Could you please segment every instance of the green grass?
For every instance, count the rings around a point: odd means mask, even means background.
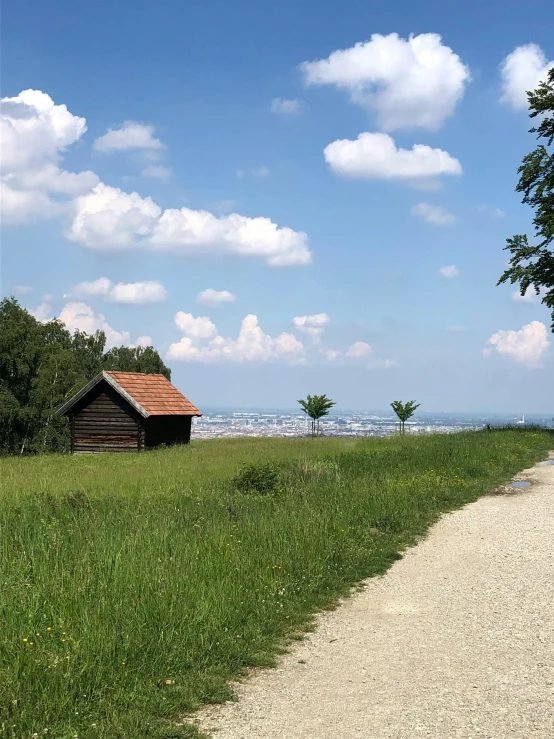
[[[312,613],[331,606],[363,578],[383,572],[444,512],[473,500],[543,457],[554,444],[553,432],[530,429],[384,439],[353,440],[337,439],[303,440],[239,439],[204,442],[141,455],[57,456],[3,459],[0,507],[0,723],[3,738],[26,739],[46,729],[53,739],[128,739],[194,736],[194,728],[177,724],[177,719],[205,702],[218,702],[231,696],[227,682],[257,665],[272,665],[289,640],[309,627]],[[238,491],[231,481],[243,464],[272,463],[278,471],[278,490],[264,495]]]

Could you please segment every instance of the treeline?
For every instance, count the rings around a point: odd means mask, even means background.
[[[0,302],[0,454],[42,453],[48,451],[65,451],[69,445],[68,426],[66,418],[59,418],[54,414],[71,396],[104,369],[150,373],[159,373],[170,379],[170,372],[154,347],[117,347],[105,352],[106,336],[101,330],[92,335],[77,331],[73,334],[57,319],[44,324],[37,320],[14,299],[10,298]]]

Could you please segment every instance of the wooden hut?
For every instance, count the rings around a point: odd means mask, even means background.
[[[164,444],[186,443],[190,441],[192,418],[203,414],[162,375],[112,371],[103,371],[66,403],[57,413],[70,418],[71,453],[102,452],[138,452]]]

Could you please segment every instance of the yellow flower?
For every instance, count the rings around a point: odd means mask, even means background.
[[[40,633],[38,632],[36,632],[36,636],[39,637],[40,635]]]
[[[28,640],[27,638],[23,638],[23,642],[25,643],[29,641]]]
[[[52,627],[47,627],[47,631],[50,631],[48,632],[52,631]]]
[[[66,642],[66,639],[61,639],[62,642]]]

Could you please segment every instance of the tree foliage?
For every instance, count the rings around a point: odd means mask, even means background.
[[[13,299],[4,299],[0,304],[0,454],[37,453],[47,451],[64,451],[68,445],[67,419],[57,417],[55,413],[69,398],[103,369],[113,369],[149,373],[162,373],[170,380],[170,371],[164,364],[158,353],[151,347],[121,347],[105,352],[106,336],[101,330],[90,336],[78,331],[71,334],[60,321],[39,322]]]
[[[335,403],[324,394],[322,395],[308,395],[306,399],[297,401],[300,405],[302,409],[311,419],[311,432],[312,436],[318,436],[320,430],[319,423],[321,418],[328,415],[330,410],[335,404]]]
[[[413,416],[420,404],[416,404],[414,400],[403,403],[400,401],[396,400],[391,403],[391,406],[399,420],[400,429],[400,433],[405,433],[405,425],[406,421]]]
[[[536,91],[528,93],[530,113],[531,118],[539,117],[539,125],[530,129],[542,141],[535,150],[525,156],[518,171],[520,178],[515,190],[524,194],[522,202],[531,206],[536,211],[533,221],[535,233],[535,244],[530,244],[527,235],[517,235],[507,239],[506,249],[511,253],[510,265],[500,278],[498,285],[509,280],[512,284],[518,283],[522,295],[530,288],[542,296],[542,303],[552,310],[552,329],[554,333],[554,252],[551,247],[554,240],[554,151],[552,147],[554,140],[554,67],[549,72],[547,81],[541,83]]]

